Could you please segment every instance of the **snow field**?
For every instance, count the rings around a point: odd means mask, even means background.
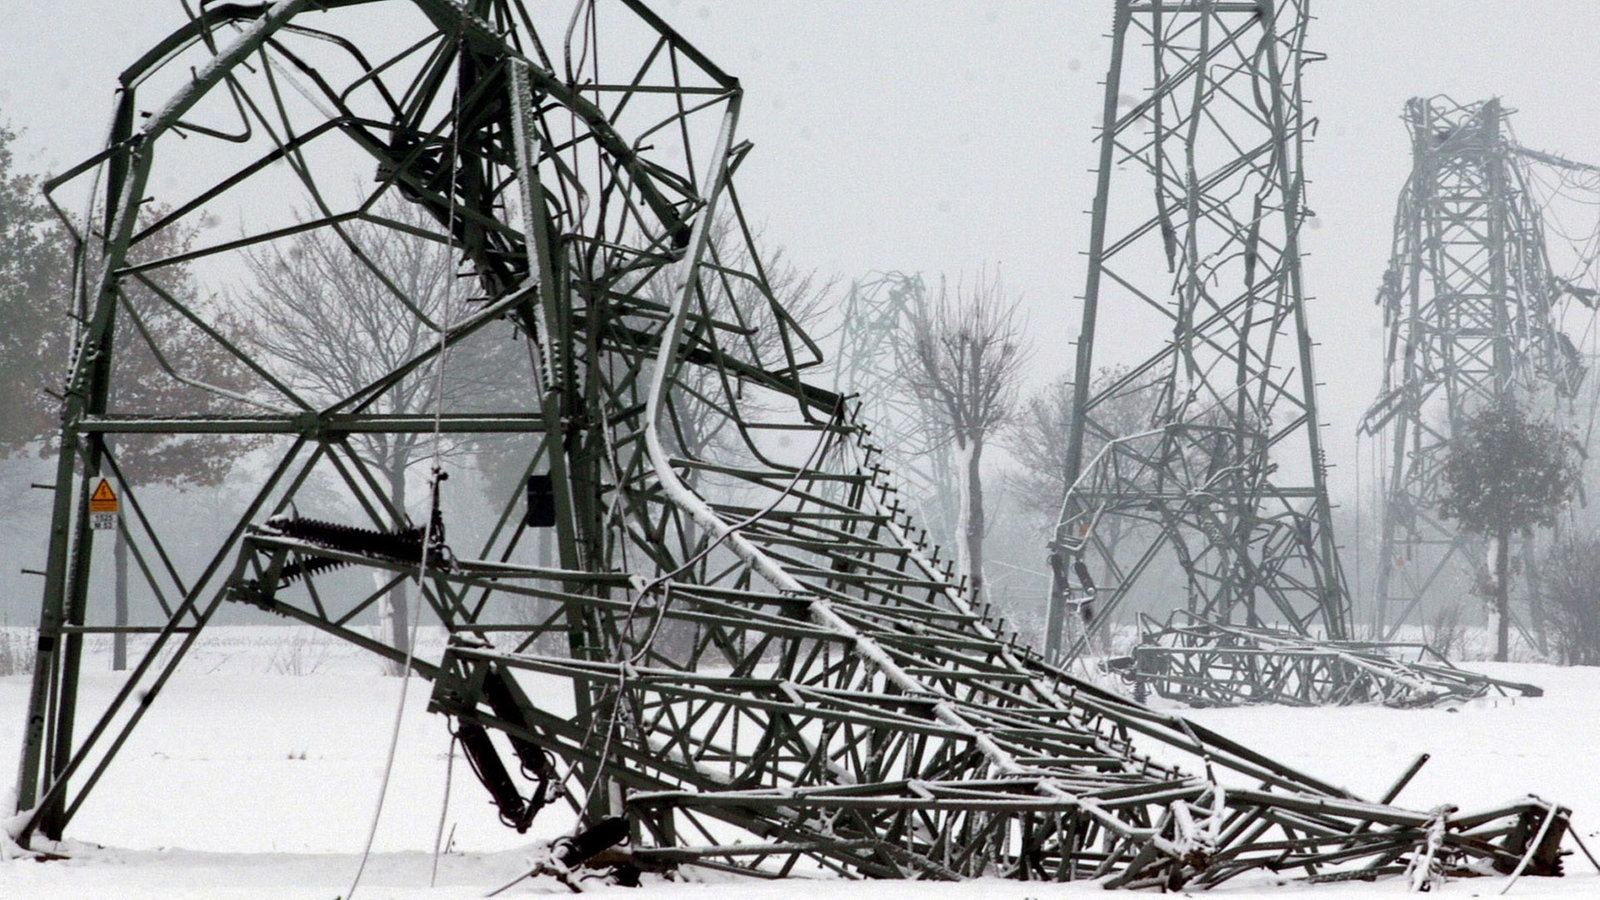
[[[306,629],[233,627],[211,629],[166,688],[68,829],[71,861],[0,863],[0,898],[332,898],[346,894],[377,802],[400,682],[381,673],[377,659]],[[1600,846],[1600,669],[1473,662],[1475,670],[1545,687],[1544,698],[1489,699],[1434,710],[1269,707],[1189,711],[1190,717],[1268,755],[1372,799],[1381,795],[1419,752],[1433,756],[1396,803],[1420,810],[1451,802],[1468,811],[1532,793],[1572,807],[1575,826],[1593,851]],[[412,681],[389,792],[358,898],[477,898],[520,875],[535,844],[568,831],[574,821],[564,808],[547,807],[527,836],[505,828],[462,758],[455,761],[445,828],[452,848],[440,858],[438,886],[429,888],[433,847],[445,786],[449,738],[444,718],[425,713],[429,684]],[[845,900],[991,900],[1104,895],[1094,884],[1059,885],[991,880],[962,884],[792,881],[773,883],[698,874],[691,883],[652,882],[640,890],[594,887],[602,895],[700,900],[787,900],[823,896]],[[1332,885],[1276,885],[1268,876],[1246,876],[1209,893],[1219,898],[1380,896],[1405,893],[1400,880]],[[1522,879],[1512,889],[1512,897],[1600,897],[1600,877],[1582,856],[1573,856],[1565,879]],[[0,760],[17,760],[29,684],[26,676],[0,677]],[[99,710],[121,682],[109,669],[109,642],[94,641],[86,654],[83,709]],[[1506,878],[1451,881],[1442,893],[1457,897],[1496,895]],[[545,878],[520,883],[500,896],[568,893],[558,882]],[[427,634],[419,652],[437,654],[439,634]]]

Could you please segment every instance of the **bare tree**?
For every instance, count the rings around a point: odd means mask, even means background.
[[[1073,384],[1061,377],[1028,396],[1019,406],[1009,425],[998,439],[1017,464],[1005,474],[1008,485],[1027,511],[1047,517],[1052,528],[1067,489],[1067,446],[1073,422]],[[1158,398],[1159,384],[1153,382],[1145,388],[1119,393],[1110,404],[1101,405],[1095,422],[1104,432],[1085,435],[1084,457],[1091,460],[1109,440],[1149,429],[1151,412]],[[1090,394],[1097,394],[1130,376],[1126,366],[1102,367],[1091,381]]]
[[[1033,515],[1053,520],[1066,490],[1066,450],[1072,421],[1073,387],[1065,378],[1058,378],[1027,396],[1020,404],[1009,427],[999,436],[999,441],[1016,463],[1004,473],[1005,485],[1022,510]]]
[[[1036,556],[1054,532],[1068,487],[1067,452],[1073,421],[1074,386],[1065,378],[1057,378],[1029,395],[1019,406],[1008,427],[999,434],[999,441],[1014,462],[1002,475],[1006,493],[1020,517],[1026,519],[1037,540],[1032,543]],[[1152,383],[1146,389],[1117,392],[1110,403],[1101,405],[1095,420],[1101,431],[1085,435],[1084,456],[1092,460],[1109,440],[1147,430],[1160,385]],[[1103,521],[1100,538],[1107,553],[1113,557],[1133,521],[1115,515]],[[1098,394],[1128,377],[1127,366],[1100,368],[1090,384],[1091,394]],[[1105,652],[1110,652],[1112,628],[1100,628],[1094,632]],[[1048,575],[1040,571],[1041,591],[1048,591]]]
[[[367,391],[369,386],[432,348],[450,316],[463,317],[459,298],[453,314],[449,306],[455,259],[442,241],[441,228],[422,208],[391,196],[375,205],[372,217],[308,230],[287,241],[267,245],[247,257],[256,283],[245,302],[253,327],[252,340],[261,356],[280,366],[285,383],[314,403],[335,404]],[[368,411],[393,415],[417,414],[473,403],[473,396],[509,388],[518,369],[515,342],[505,341],[497,354],[492,344],[475,347],[478,352],[452,352],[444,379],[426,365],[362,403]],[[433,435],[428,433],[369,433],[349,438],[359,458],[385,477],[396,528],[407,526],[407,476],[412,468],[434,457]],[[386,611],[394,647],[407,649],[408,595],[403,580],[388,593]],[[476,446],[447,435],[436,449],[441,457],[474,452]]]
[[[913,324],[914,338],[906,378],[912,390],[935,410],[941,435],[955,450],[959,480],[958,567],[969,579],[973,598],[981,597],[984,588],[983,553],[985,522],[982,471],[983,454],[990,439],[1011,420],[1015,410],[1020,378],[1030,354],[1023,338],[1025,325],[1016,300],[1007,298],[998,279],[980,275],[971,286],[958,284],[953,294],[942,284],[939,297]]]

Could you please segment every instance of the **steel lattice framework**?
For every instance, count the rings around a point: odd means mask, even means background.
[[[871,428],[876,444],[883,448],[884,461],[904,499],[901,503],[940,541],[952,541],[957,511],[957,486],[947,440],[936,431],[937,416],[906,386],[905,367],[912,362],[909,343],[916,321],[927,314],[926,286],[920,275],[889,272],[873,273],[854,282],[845,299],[836,368],[835,389],[858,402],[858,417]]]
[[[1398,808],[1362,800],[1191,724],[1082,683],[995,629],[915,539],[868,438],[835,395],[800,377],[819,357],[768,289],[732,180],[749,146],[735,141],[740,85],[637,1],[581,5],[542,39],[531,12],[513,1],[280,2],[209,7],[127,70],[108,149],[62,181],[100,170],[104,211],[83,226],[83,322],[68,384],[37,668],[19,780],[26,838],[59,837],[217,609],[232,601],[302,621],[403,665],[434,684],[430,708],[449,717],[507,823],[525,830],[541,806],[564,798],[592,822],[611,812],[629,816],[633,859],[648,865],[692,864],[768,876],[817,871],[888,877],[1104,878],[1113,886],[1212,884],[1247,870],[1296,871],[1318,878],[1524,870],[1557,875],[1567,810],[1533,798],[1475,814]],[[387,322],[426,318],[435,340],[347,395],[314,397],[229,332],[217,309],[158,293],[252,376],[217,407],[128,408],[118,391],[117,317],[138,315],[130,284],[322,231],[340,236],[345,265],[387,277]],[[552,521],[560,556],[553,567],[526,563],[521,485],[479,549],[446,540],[451,505],[436,498],[418,528],[351,442],[361,434],[521,435],[525,471],[550,479],[532,521]],[[91,480],[106,471],[123,483],[130,554],[160,607],[147,648],[106,710],[79,710],[81,651],[106,579],[86,513]],[[144,504],[114,442],[135,434],[228,446],[241,435],[261,435],[272,463],[251,477],[233,529],[198,534],[181,511]],[[479,395],[424,414],[381,413],[379,400],[438,364],[487,352],[474,338],[509,319],[527,350],[519,375],[533,401]],[[414,580],[451,641],[437,658],[409,658],[356,623],[381,595],[339,575],[341,565],[388,582]],[[446,251],[469,288],[464,309],[428,316],[370,241],[371,229]],[[299,196],[310,211],[138,262],[161,231],[242,199],[283,215]],[[344,525],[303,515],[331,502],[317,479],[346,491],[367,521]],[[725,421],[731,440],[701,442],[683,431],[695,418]],[[381,213],[390,194],[427,213],[430,225]],[[210,397],[219,392],[175,361],[168,374]],[[169,552],[179,541],[206,551],[195,566]],[[139,208],[159,188],[165,210],[142,222]],[[164,334],[133,335],[159,351]]]
[[[1470,587],[1481,543],[1439,518],[1443,453],[1466,418],[1483,405],[1508,397],[1554,409],[1556,399],[1576,396],[1586,369],[1577,347],[1560,329],[1561,309],[1568,295],[1552,272],[1546,249],[1541,210],[1530,193],[1520,155],[1504,126],[1506,112],[1497,100],[1463,104],[1442,96],[1408,101],[1404,118],[1412,140],[1413,172],[1400,196],[1393,251],[1378,297],[1388,329],[1385,377],[1380,394],[1364,418],[1361,430],[1381,438],[1387,457],[1376,593],[1375,625],[1380,636],[1391,637],[1438,586],[1447,585],[1458,596]]]
[[[1376,703],[1394,707],[1422,707],[1495,695],[1543,696],[1538,686],[1495,679],[1457,668],[1427,644],[1362,641],[1323,641],[1288,632],[1223,625],[1176,610],[1165,624],[1143,616],[1140,641],[1129,656],[1109,660],[1108,668],[1123,677],[1141,699],[1146,691],[1197,707],[1266,703],[1294,706]]]
[[[1351,612],[1331,528],[1297,237],[1305,219],[1300,145],[1310,122],[1302,115],[1300,69],[1315,56],[1304,48],[1306,3],[1265,1],[1244,3],[1118,2],[1105,103],[1083,318],[1076,357],[1073,424],[1068,451],[1069,491],[1054,541],[1055,581],[1048,634],[1056,651],[1069,602],[1066,574],[1087,557],[1098,571],[1097,621],[1103,621],[1161,551],[1174,553],[1188,576],[1186,609],[1214,620],[1347,636]],[[1159,348],[1103,389],[1091,390],[1102,311],[1115,317],[1117,333],[1164,339]],[[1132,552],[1114,557],[1096,535],[1095,524],[1108,517],[1124,517],[1150,538]],[[1099,413],[1134,397],[1150,409],[1149,429],[1133,435],[1112,432]],[[1068,656],[1084,647],[1088,635],[1077,639]]]

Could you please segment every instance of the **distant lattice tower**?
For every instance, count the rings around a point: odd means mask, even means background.
[[[871,274],[854,282],[846,298],[837,359],[835,389],[859,403],[858,418],[871,429],[872,443],[880,449],[906,505],[931,532],[938,543],[952,540],[956,520],[957,492],[949,446],[936,431],[936,414],[908,388],[903,373],[908,362],[914,320],[926,311],[926,288],[922,276],[888,272]]]
[[[1305,2],[1187,3],[1117,2],[1074,385],[1074,415],[1068,454],[1069,491],[1053,547],[1055,577],[1049,631],[1052,652],[1057,651],[1069,604],[1066,574],[1083,561],[1099,583],[1090,622],[1103,622],[1158,556],[1174,553],[1187,577],[1186,596],[1166,602],[1214,619],[1346,636],[1350,606],[1331,529],[1298,239],[1307,211],[1303,202],[1301,68],[1316,57],[1303,47],[1307,18]],[[1138,335],[1153,347],[1112,384],[1091,388],[1098,351],[1111,335]],[[1117,433],[1108,411],[1131,402],[1149,409],[1148,428],[1135,434]],[[1124,549],[1112,554],[1095,527],[1112,516],[1124,518]]]
[[[1388,332],[1384,383],[1361,428],[1380,439],[1386,468],[1374,622],[1379,637],[1393,636],[1439,588],[1464,597],[1479,563],[1482,541],[1465,535],[1439,517],[1443,454],[1465,419],[1483,405],[1508,396],[1554,410],[1557,399],[1576,396],[1586,371],[1580,353],[1559,325],[1566,292],[1551,271],[1540,210],[1528,187],[1523,156],[1504,127],[1506,112],[1497,99],[1463,105],[1443,96],[1408,100],[1404,114],[1413,149],[1413,171],[1400,196],[1392,256],[1378,295]]]

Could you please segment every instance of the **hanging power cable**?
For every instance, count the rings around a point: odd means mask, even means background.
[[[358,867],[346,896],[353,900],[369,860],[391,781],[411,677],[430,558],[435,555],[436,545],[443,542],[443,527],[440,500],[440,485],[448,476],[442,466],[442,409],[444,400],[445,370],[449,350],[448,335],[451,327],[455,281],[454,243],[457,218],[457,168],[460,162],[460,134],[462,126],[462,76],[466,11],[463,7],[461,25],[457,32],[455,60],[458,67],[452,106],[451,151],[446,167],[450,178],[445,240],[442,245],[444,278],[434,368],[432,442],[432,467],[430,483],[430,514],[424,528],[415,581],[419,595],[413,606],[404,661],[400,673],[401,682],[379,791]],[[433,866],[436,875],[439,843],[436,836]]]

